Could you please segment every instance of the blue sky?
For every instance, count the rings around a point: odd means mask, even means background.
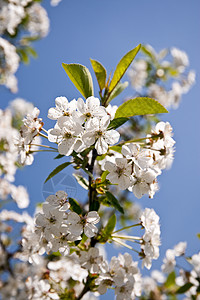
[[[56,8],[50,7],[49,1],[44,1],[44,5],[48,12],[51,23],[50,33],[46,38],[36,43],[35,47],[39,56],[36,60],[32,59],[29,66],[21,66],[17,74],[19,82],[19,93],[15,96],[24,98],[34,103],[40,110],[45,122],[45,128],[53,127],[54,123],[47,119],[48,108],[54,105],[54,99],[58,96],[65,96],[69,99],[78,98],[80,94],[71,83],[61,66],[62,62],[69,63],[80,63],[87,66],[92,72],[89,59],[90,57],[101,61],[108,71],[112,70],[123,55],[140,43],[150,44],[158,51],[166,47],[174,46],[187,52],[190,59],[190,67],[196,71],[197,75],[196,84],[188,94],[183,96],[182,103],[178,109],[170,112],[164,119],[169,121],[174,129],[174,137],[176,141],[176,150],[174,163],[171,170],[164,172],[159,178],[160,190],[152,201],[145,197],[139,200],[142,207],[152,207],[160,215],[162,234],[161,259],[163,257],[166,249],[173,246],[179,241],[188,241],[188,255],[200,250],[200,242],[196,236],[200,229],[200,219],[199,215],[200,207],[199,191],[200,181],[199,171],[200,167],[200,138],[199,134],[200,124],[199,114],[200,110],[199,64],[200,42],[199,32],[200,24],[199,12],[200,8],[200,1],[196,0],[189,1],[185,0],[168,1],[152,0],[142,0],[138,1],[130,0],[121,1],[117,0],[75,0],[71,1],[63,0]],[[33,212],[35,203],[43,201],[42,192],[43,182],[53,168],[57,167],[58,161],[53,160],[53,154],[47,155],[42,153],[36,157],[33,165],[17,173],[16,183],[25,185],[30,193],[31,203],[29,211]],[[1,107],[6,107],[7,103],[16,97],[1,86]],[[132,91],[128,89],[123,95],[129,95]],[[152,266],[159,267],[160,262],[155,262]],[[77,196],[81,197],[81,189],[78,189]],[[96,86],[96,96],[98,91]],[[106,299],[107,296],[101,298]]]

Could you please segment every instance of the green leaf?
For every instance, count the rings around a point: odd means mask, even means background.
[[[29,64],[29,58],[28,54],[25,49],[19,48],[21,49],[17,49],[17,51],[20,56],[23,63],[28,64]]]
[[[110,205],[117,209],[120,213],[124,214],[124,210],[121,205],[120,205],[118,200],[116,199],[114,195],[112,195],[108,190],[106,193],[107,198],[110,203]]]
[[[106,83],[106,77],[107,75],[106,70],[101,63],[95,60],[91,59],[90,58],[91,63],[97,79],[99,86],[101,92],[105,87]]]
[[[101,176],[101,181],[104,182],[105,181],[108,174],[109,174],[109,170],[108,172],[107,170],[103,172]]]
[[[111,121],[108,127],[108,130],[113,129],[115,129],[119,127],[129,120],[129,118],[123,117],[119,117],[121,118],[116,118]]]
[[[38,55],[34,48],[30,47],[26,47],[27,53],[33,57],[36,58],[38,57]]]
[[[140,43],[137,47],[127,53],[120,61],[117,66],[110,84],[109,87],[109,92],[111,93],[117,85],[130,65],[134,59],[140,49],[141,45]]]
[[[189,282],[185,284],[181,287],[177,289],[179,290],[176,291],[176,294],[182,294],[188,291],[193,285],[193,284]]]
[[[116,225],[116,216],[114,213],[109,219],[106,226],[105,227],[103,231],[106,236],[109,237],[112,233]]]
[[[164,285],[165,285],[166,288],[170,288],[171,286],[175,285],[175,281],[176,275],[174,271],[172,272],[168,275],[168,276],[166,281]]]
[[[198,233],[197,236],[200,240],[200,233]]]
[[[84,97],[87,98],[93,95],[93,83],[91,75],[89,71],[85,66],[78,64],[67,64],[63,63],[62,65],[68,76],[75,86]]]
[[[54,159],[59,159],[64,157],[65,155],[58,154]]]
[[[65,168],[71,164],[71,162],[66,162],[62,164],[55,168],[49,175],[45,181],[45,183],[50,179],[53,177]]]
[[[166,299],[170,300],[178,300],[176,296],[174,295],[170,295],[167,297],[170,297]]]
[[[138,98],[131,99],[125,102],[121,105],[118,108],[115,115],[115,118],[126,117],[130,117],[138,115],[156,114],[161,113],[166,113],[168,112],[160,103],[155,100],[151,98],[145,97],[136,97]]]
[[[113,146],[109,147],[109,149],[115,151],[119,153],[121,153],[122,147],[122,145],[118,145],[120,144]]]
[[[69,200],[70,206],[71,204],[70,209],[74,212],[75,212],[80,215],[82,212],[82,210],[78,202],[74,199],[70,197]]]
[[[123,92],[123,90],[130,84],[128,83],[130,82],[126,81],[123,83],[119,82],[110,95],[107,101],[106,102],[108,103],[116,97]]]

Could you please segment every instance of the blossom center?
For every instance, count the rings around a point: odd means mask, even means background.
[[[72,138],[72,134],[70,132],[66,132],[64,136],[67,140],[68,139]]]

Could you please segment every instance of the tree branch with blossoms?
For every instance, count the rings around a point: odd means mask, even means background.
[[[48,151],[57,153],[56,159],[67,158],[65,162],[59,165],[50,173],[45,182],[49,181],[67,167],[72,166],[75,171],[74,176],[79,184],[87,190],[88,196],[85,204],[69,197],[65,191],[58,191],[53,195],[48,196],[43,204],[39,206],[33,219],[28,215],[5,211],[0,212],[0,222],[16,221],[24,224],[19,248],[12,253],[7,250],[9,243],[7,239],[1,239],[0,246],[1,257],[6,258],[0,267],[14,274],[17,286],[14,297],[21,299],[68,299],[72,300],[89,299],[106,293],[108,289],[113,289],[117,299],[131,300],[136,298],[143,299],[160,299],[164,294],[175,300],[177,295],[184,293],[192,299],[198,299],[199,287],[199,253],[189,258],[185,256],[186,243],[181,243],[167,251],[161,270],[169,276],[162,276],[158,273],[147,279],[142,279],[138,264],[138,259],[142,260],[142,266],[151,269],[152,261],[158,259],[160,242],[160,218],[152,208],[146,208],[140,212],[138,218],[129,218],[130,203],[123,193],[132,192],[139,199],[146,194],[152,199],[158,188],[157,177],[172,164],[175,144],[171,125],[167,122],[159,122],[141,137],[136,135],[127,140],[119,128],[129,128],[130,121],[138,116],[167,113],[166,108],[156,100],[146,96],[129,99],[119,106],[113,106],[109,103],[126,88],[127,84],[120,81],[135,58],[141,47],[140,44],[122,57],[113,74],[107,77],[107,71],[99,61],[90,60],[99,86],[100,99],[94,96],[92,76],[85,66],[78,64],[62,64],[68,76],[85,99],[80,98],[69,101],[66,97],[56,97],[55,106],[49,109],[48,117],[56,122],[55,126],[49,130],[45,129],[37,107],[32,108],[23,119],[21,128],[15,141],[15,146],[18,150],[18,161],[23,165],[33,164],[33,154],[38,151],[43,152]],[[107,243],[115,243],[130,250],[136,257],[135,261],[129,253],[121,254],[117,257],[112,257],[110,263],[106,260],[100,248]],[[18,200],[25,192],[6,184],[3,177],[0,182],[8,194],[23,208],[27,204]],[[176,275],[175,269],[177,256],[183,258],[191,265],[191,272],[179,266],[181,276]],[[15,284],[11,278],[1,283],[4,296],[9,286]],[[23,262],[18,269],[11,264],[11,258]],[[118,224],[124,215],[124,226]],[[45,145],[48,139],[54,146]],[[2,231],[8,231],[8,227],[2,226]],[[3,147],[9,146],[8,142],[3,142]],[[5,163],[3,174],[7,175]],[[131,235],[130,229],[138,233]],[[8,132],[3,139],[8,139]],[[40,141],[45,138],[45,144]],[[20,274],[20,267],[24,270]],[[10,253],[9,259],[6,253]],[[8,259],[7,268],[5,263]]]

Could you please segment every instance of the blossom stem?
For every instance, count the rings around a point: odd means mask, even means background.
[[[47,135],[48,133],[48,131],[43,128],[42,129]]]
[[[58,149],[47,145],[34,144],[30,144],[32,145],[40,147],[43,147],[56,150]]]
[[[42,150],[38,150],[30,151],[30,153],[39,152],[58,152],[58,149],[57,151],[55,150],[41,149]]]
[[[124,230],[129,229],[133,227],[139,226],[142,224],[138,223],[136,224],[135,224],[128,226],[122,228],[118,230],[113,232],[114,233],[116,233]]]
[[[119,240],[114,238],[113,241],[121,245],[122,246],[123,246],[139,254],[140,252],[136,250],[132,247],[128,245],[127,244],[122,242],[123,241],[119,241]]]
[[[42,133],[40,132],[39,131],[39,135],[47,139],[48,139],[48,137]]]
[[[125,236],[127,235],[124,236],[112,235],[112,237],[117,238],[123,239],[131,241],[138,240],[142,240],[142,238],[141,237],[133,236]]]

